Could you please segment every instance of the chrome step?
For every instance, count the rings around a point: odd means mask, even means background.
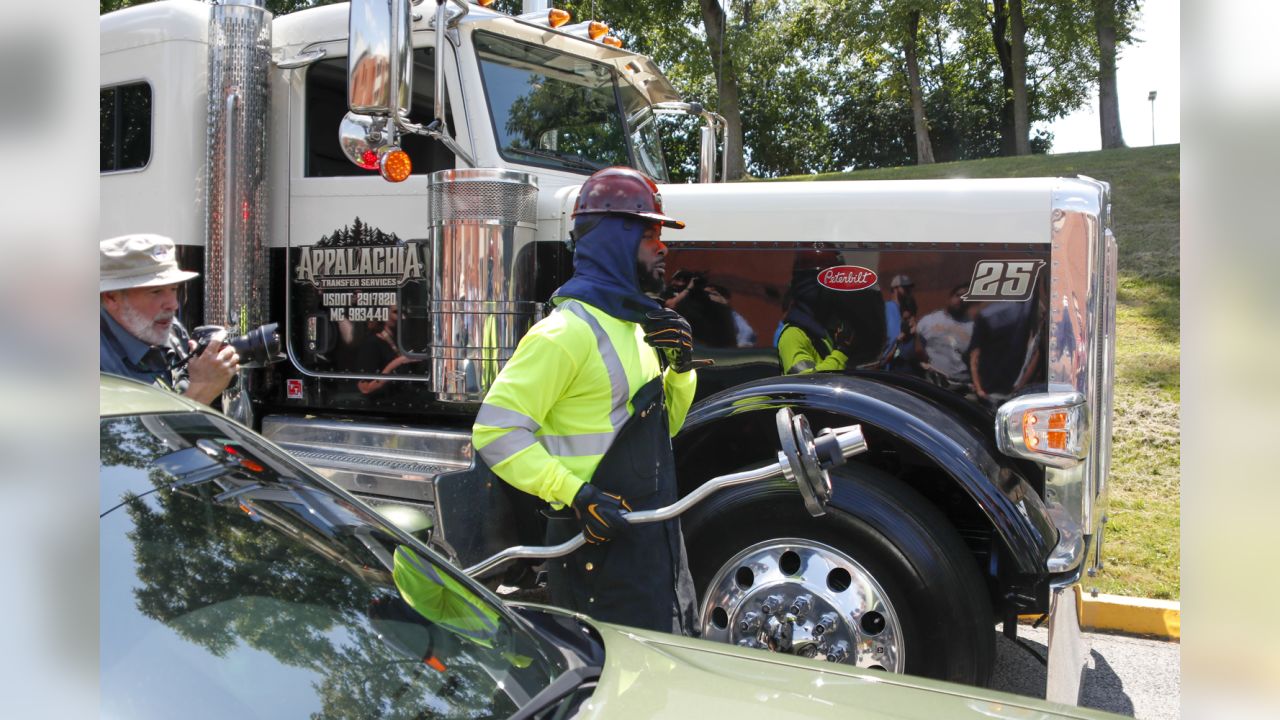
[[[263,435],[322,475],[353,493],[405,500],[415,503],[434,504],[433,479],[440,474],[470,467],[472,452],[470,433],[458,430],[415,427],[400,424],[361,422],[345,419],[271,415],[263,419]]]

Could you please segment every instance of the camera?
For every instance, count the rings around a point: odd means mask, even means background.
[[[233,347],[239,355],[241,366],[261,366],[285,359],[281,352],[281,341],[277,323],[267,323],[240,336],[224,338],[223,342]],[[195,328],[190,334],[197,344],[192,356],[200,355],[216,335],[227,332],[222,326],[206,325]]]

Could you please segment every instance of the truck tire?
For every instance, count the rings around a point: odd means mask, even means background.
[[[826,515],[815,519],[806,512],[797,490],[785,482],[736,488],[714,495],[687,516],[685,527],[691,570],[700,601],[699,618],[704,638],[972,685],[987,685],[995,659],[994,618],[986,586],[964,542],[942,514],[914,490],[881,471],[854,463],[831,472],[835,495]]]

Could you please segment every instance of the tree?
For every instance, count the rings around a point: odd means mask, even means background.
[[[1010,48],[1012,75],[1013,127],[1014,152],[1018,155],[1030,155],[1029,134],[1028,100],[1026,85],[1026,45],[1025,41],[1027,32],[1023,11],[1023,0],[1009,0],[1009,10],[1011,37]]]
[[[916,156],[918,164],[930,164],[935,161],[924,108],[917,51],[917,44],[921,15],[919,8],[912,8],[906,14],[906,34],[903,44],[911,101],[914,129],[916,141]]]
[[[727,16],[720,0],[699,0],[702,15],[707,47],[712,58],[717,81],[719,111],[726,123],[724,152],[728,154],[725,180],[739,180],[745,175],[745,149],[743,145],[742,119],[737,71],[731,44],[728,53],[725,52],[727,30],[726,26]]]
[[[1126,147],[1122,133],[1119,115],[1116,72],[1117,47],[1131,41],[1133,26],[1139,6],[1139,0],[1093,0],[1093,21],[1098,51],[1098,93],[1101,148],[1106,149]]]

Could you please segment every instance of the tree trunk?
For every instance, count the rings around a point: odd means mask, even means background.
[[[1110,149],[1126,147],[1122,134],[1118,109],[1118,97],[1116,77],[1116,9],[1115,0],[1095,0],[1095,29],[1100,52],[1099,67],[1099,109],[1101,144],[1102,149]]]
[[[1026,85],[1026,55],[1025,40],[1026,32],[1022,0],[1009,0],[1009,6],[1011,37],[1011,59],[1015,154],[1020,155],[1030,155],[1029,134],[1028,99]]]
[[[745,174],[742,122],[738,82],[731,52],[725,46],[726,35],[725,22],[726,16],[719,0],[700,0],[707,45],[716,74],[719,92],[719,112],[725,119],[726,123],[724,151],[728,159],[727,181],[740,180]]]
[[[991,19],[992,38],[1001,68],[1002,76],[1001,137],[1001,155],[1015,155],[1017,151],[1016,139],[1017,134],[1014,105],[1014,77],[1012,45],[1006,35],[1008,29],[1009,15],[1005,0],[994,0],[994,12]]]
[[[920,10],[913,10],[907,16],[907,35],[905,45],[905,54],[913,117],[918,164],[931,164],[935,162],[926,119],[923,103],[917,54],[917,38],[921,14]]]

